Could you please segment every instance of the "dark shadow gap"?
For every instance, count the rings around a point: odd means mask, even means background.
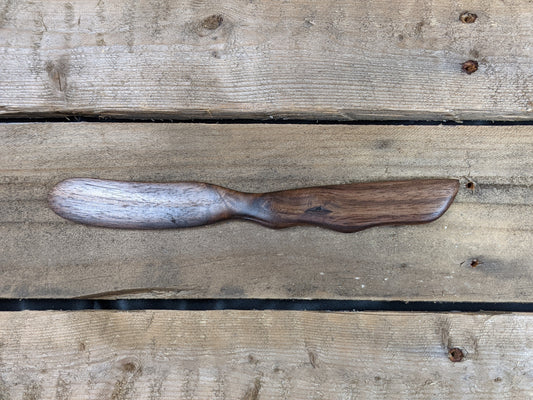
[[[88,310],[121,310],[125,311],[140,310],[279,310],[312,311],[387,311],[412,312],[533,312],[533,303],[517,303],[455,302],[435,302],[417,301],[413,302],[393,301],[339,300],[300,300],[268,299],[137,299],[103,300],[55,299],[0,299],[0,311],[47,310],[61,310],[65,311]]]
[[[52,122],[56,123],[61,122],[65,123],[82,122],[125,123],[191,123],[214,124],[259,124],[282,125],[292,125],[296,124],[303,125],[403,125],[407,126],[416,125],[439,126],[437,125],[458,126],[503,126],[526,125],[533,125],[533,120],[515,121],[466,120],[461,122],[446,120],[438,120],[434,121],[422,120],[357,120],[351,121],[329,120],[311,120],[289,119],[267,119],[263,120],[259,119],[179,119],[123,118],[101,117],[70,116],[66,117],[49,117],[0,118],[0,123],[6,124],[13,123],[48,123]]]

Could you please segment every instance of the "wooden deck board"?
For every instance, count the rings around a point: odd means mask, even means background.
[[[232,0],[221,2],[217,1],[123,0],[23,1],[1,0],[0,9],[0,117],[71,115],[158,118],[289,118],[351,120],[356,119],[518,120],[531,119],[533,115],[533,37],[531,33],[533,10],[528,0],[506,2],[426,0],[354,2],[346,0],[273,2]],[[461,72],[462,63],[471,59],[479,61],[479,70],[471,75]],[[458,18],[465,10],[478,14],[476,23],[464,24]]]
[[[371,399],[384,398],[407,399],[530,399],[533,394],[531,383],[533,379],[533,316],[525,314],[438,314],[381,312],[363,313],[327,313],[284,311],[160,311],[120,312],[113,311],[44,312],[0,313],[0,392],[5,399],[112,399],[149,398],[154,400],[175,398],[214,399]],[[462,362],[451,362],[448,356],[449,348],[460,348],[464,355]]]
[[[0,125],[0,278],[0,298],[39,297],[58,298],[79,297],[106,298],[127,297],[200,298],[308,298],[523,302],[533,301],[533,266],[531,261],[533,237],[533,126],[377,126],[174,124],[29,123]],[[130,180],[163,181],[196,180],[218,184],[243,191],[268,191],[316,185],[426,177],[461,178],[461,191],[444,217],[428,225],[381,227],[353,234],[342,234],[318,228],[304,227],[275,231],[248,222],[236,221],[198,228],[170,231],[130,231],[87,227],[62,220],[47,207],[46,196],[51,187],[60,180],[77,176]],[[475,258],[480,263],[474,269],[470,265]],[[471,180],[475,188],[466,187]]]

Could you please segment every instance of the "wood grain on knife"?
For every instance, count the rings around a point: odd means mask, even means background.
[[[458,190],[459,181],[451,179],[439,179],[359,183],[305,188],[266,193],[245,193],[206,183],[189,182],[163,183],[123,182],[84,178],[76,178],[63,181],[54,188],[49,199],[51,208],[60,216],[84,224],[114,228],[153,229],[181,228],[205,225],[228,219],[248,219],[272,228],[283,228],[298,225],[313,225],[344,232],[353,232],[379,225],[412,224],[433,221],[443,214],[452,202]]]

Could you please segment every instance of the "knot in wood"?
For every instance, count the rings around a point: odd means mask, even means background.
[[[215,30],[219,27],[220,27],[224,20],[222,15],[218,14],[214,15],[212,15],[206,18],[201,22],[201,26],[206,29],[211,30]]]
[[[465,12],[460,15],[460,21],[464,23],[473,23],[476,21],[477,17],[477,16],[475,13]]]

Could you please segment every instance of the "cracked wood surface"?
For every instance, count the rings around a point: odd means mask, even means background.
[[[330,313],[283,311],[155,311],[121,312],[112,311],[0,313],[0,393],[4,399],[106,399],[121,400],[140,398],[153,400],[174,398],[189,399],[378,399],[503,399],[524,400],[533,397],[533,316],[525,314],[396,313],[392,312]],[[454,348],[460,349],[464,357],[461,362],[451,362],[448,351]]]
[[[530,258],[533,239],[533,126],[379,126],[162,124],[138,123],[31,123],[0,125],[0,287],[0,297],[95,298],[298,298],[422,300],[437,301],[533,302],[533,265]],[[127,231],[83,226],[61,219],[48,208],[46,198],[50,188],[63,179],[76,176],[153,182],[192,181],[208,182],[243,191],[260,192],[330,184],[420,178],[460,178],[461,187],[454,203],[443,217],[427,225],[374,228],[354,234],[343,234],[312,227],[298,227],[275,231],[244,221],[225,222],[205,227],[166,231]]]
[[[531,119],[533,115],[533,37],[531,33],[533,10],[528,0],[508,2],[429,0],[353,2],[346,0],[273,2],[235,0],[223,1],[118,0],[28,1],[0,0],[0,116],[75,115],[158,118],[286,118],[346,120],[357,119],[449,119],[510,120]],[[462,64],[469,60],[479,62],[478,71],[470,75],[462,72]],[[478,15],[475,23],[461,23],[460,16],[466,10]]]

